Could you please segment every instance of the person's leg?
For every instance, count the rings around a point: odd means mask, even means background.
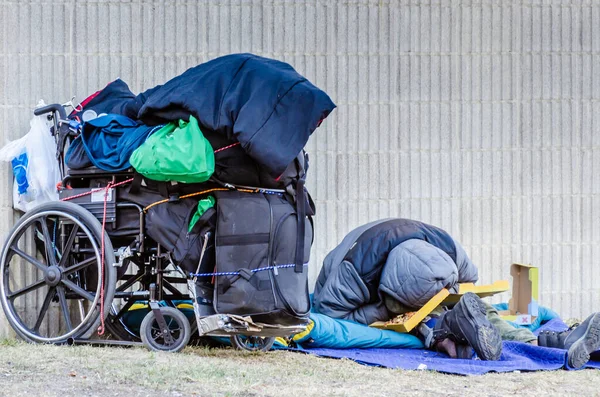
[[[589,361],[591,353],[600,349],[600,311],[591,315],[581,324],[566,331],[562,332],[542,331],[537,339],[540,346],[558,348],[568,350],[568,362],[571,367],[576,368],[581,368]]]
[[[516,341],[533,344],[537,344],[537,338],[529,329],[523,328],[516,328],[500,317],[498,312],[491,304],[484,302],[486,310],[486,315],[491,324],[492,324],[497,328],[500,333],[502,340],[512,341]]]
[[[466,293],[461,298],[459,302],[451,309],[441,314],[433,329],[434,339],[439,340],[449,337],[459,345],[468,345],[473,348],[481,360],[499,360],[502,349],[502,340],[499,332],[496,328],[487,318],[485,305],[477,295],[472,293]]]

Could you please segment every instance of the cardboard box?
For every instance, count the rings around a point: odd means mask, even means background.
[[[481,297],[491,296],[495,294],[507,291],[509,288],[509,283],[506,279],[487,285],[483,285],[477,286],[472,283],[465,283],[459,284],[458,293],[450,293],[448,289],[443,289],[426,303],[422,308],[415,312],[410,313],[410,317],[402,322],[392,323],[380,321],[370,324],[371,327],[388,330],[391,330],[402,333],[408,333],[426,318],[433,310],[439,306],[445,306],[452,305],[458,302],[461,296],[468,292],[472,292]]]
[[[528,325],[532,323],[538,315],[538,305],[539,270],[537,267],[527,264],[512,264],[510,271],[513,280],[512,291],[512,295],[509,301],[509,310],[499,312],[500,316],[505,320],[513,322],[520,325]]]

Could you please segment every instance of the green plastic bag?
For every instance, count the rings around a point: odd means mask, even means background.
[[[192,217],[189,224],[188,228],[188,232],[191,232],[194,226],[203,214],[210,208],[214,207],[215,204],[215,200],[213,196],[209,196],[205,199],[203,199],[198,202],[197,210]]]
[[[185,183],[199,183],[206,182],[212,175],[215,167],[214,152],[209,142],[203,135],[195,118],[191,115],[189,122],[181,120],[167,124],[152,135],[138,148],[131,155],[130,162],[137,172],[150,179],[158,181],[173,181]]]

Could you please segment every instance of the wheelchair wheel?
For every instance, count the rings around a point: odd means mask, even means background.
[[[116,278],[114,250],[108,236],[105,232],[104,265],[101,258],[101,244],[102,228],[98,220],[84,208],[68,202],[49,202],[41,205],[28,212],[17,222],[6,240],[0,261],[0,302],[9,323],[18,336],[29,342],[40,343],[62,343],[71,338],[88,338],[100,321],[100,301],[102,293],[102,280],[100,275],[104,266],[104,317],[108,313],[114,294]]]
[[[181,311],[175,308],[169,307],[161,307],[160,310],[164,318],[172,340],[167,340],[161,331],[153,311],[150,311],[144,318],[141,324],[140,330],[140,334],[142,341],[149,349],[154,351],[175,352],[181,351],[188,344],[191,334],[191,329],[189,321]]]
[[[266,352],[271,349],[275,341],[275,337],[244,336],[246,335],[235,335],[230,337],[231,342],[233,347],[239,350],[250,351],[262,351]]]

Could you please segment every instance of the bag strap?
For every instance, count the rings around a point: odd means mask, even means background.
[[[129,189],[129,193],[134,194],[138,194],[140,190],[143,179],[143,177],[140,173],[136,172],[135,171],[133,178],[133,180],[130,185]]]
[[[295,254],[295,273],[302,273],[304,266],[304,255],[305,235],[306,207],[305,188],[304,189],[306,175],[304,171],[297,181],[296,202],[297,224],[296,252]],[[307,161],[305,153],[305,163]]]
[[[164,197],[169,198],[169,192],[167,188],[167,184],[163,182],[158,182],[157,184],[157,188],[158,190],[160,195]]]

